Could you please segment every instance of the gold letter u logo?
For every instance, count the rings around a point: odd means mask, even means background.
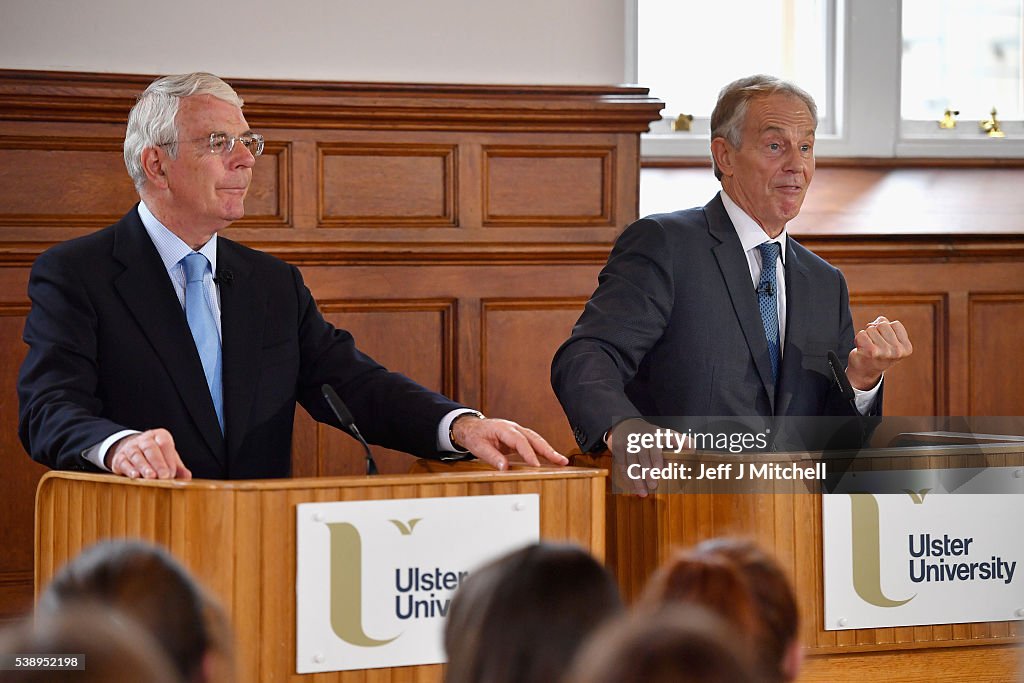
[[[910,601],[916,594],[904,600],[893,600],[884,595],[880,583],[880,525],[878,504],[873,495],[865,493],[851,493],[852,517],[852,563],[853,583],[856,593],[865,601],[878,607],[898,607]]]
[[[331,542],[331,583],[330,587],[331,621],[332,628],[337,636],[349,644],[364,647],[375,647],[388,644],[399,636],[383,640],[373,639],[364,632],[362,622],[362,578],[361,537],[355,527],[349,523],[328,523]]]

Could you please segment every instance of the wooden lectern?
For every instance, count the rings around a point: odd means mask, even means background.
[[[801,640],[808,655],[800,681],[978,681],[1015,681],[1022,654],[1019,645],[1020,625],[1017,621],[828,631],[824,630],[822,523],[822,493],[795,493],[791,482],[778,482],[774,491],[751,493],[708,493],[694,492],[650,495],[645,497],[609,493],[607,505],[607,558],[627,601],[636,599],[652,572],[676,551],[712,537],[737,536],[751,539],[776,556],[789,575],[801,606]],[[1018,442],[947,446],[896,448],[862,452],[856,466],[864,471],[1024,466],[1024,444]],[[696,460],[787,464],[800,459],[811,461],[820,453],[727,454],[707,452],[694,454]],[[575,456],[574,465],[611,468],[611,455]]]
[[[605,474],[602,470],[571,468],[515,468],[508,472],[433,463],[428,472],[381,476],[238,481],[135,481],[107,475],[50,472],[41,479],[36,497],[35,584],[37,595],[60,567],[83,548],[101,539],[123,537],[145,538],[167,547],[226,607],[236,630],[239,681],[299,681],[311,677],[295,674],[295,639],[296,507],[298,503],[534,493],[540,496],[540,531],[542,538],[575,542],[603,560],[605,532]],[[423,666],[316,674],[316,680],[346,682],[441,681],[443,665]]]

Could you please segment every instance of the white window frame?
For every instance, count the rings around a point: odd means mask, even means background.
[[[829,70],[835,77],[829,78],[834,122],[825,122],[832,130],[819,130],[814,151],[818,157],[921,158],[1024,158],[1024,121],[1005,121],[1002,126],[1007,138],[991,139],[978,132],[978,121],[962,120],[954,130],[943,130],[926,122],[901,120],[900,74],[902,53],[901,0],[830,0],[829,15]],[[667,130],[667,122],[655,122],[641,140],[641,155],[645,158],[705,158],[709,156],[708,121],[697,119],[692,133],[655,132]],[[637,82],[638,0],[625,0],[625,82]]]

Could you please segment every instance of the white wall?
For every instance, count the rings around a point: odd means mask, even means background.
[[[55,0],[0,0],[0,68],[159,74],[204,70],[226,77],[360,81],[557,84],[615,84],[624,81],[625,0],[277,0]]]

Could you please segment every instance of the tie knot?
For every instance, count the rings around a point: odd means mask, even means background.
[[[781,252],[781,246],[778,242],[772,241],[768,241],[758,245],[762,258],[762,268],[774,266]]]
[[[201,282],[209,264],[208,259],[202,254],[194,252],[184,257],[182,261],[186,277],[186,282]]]

